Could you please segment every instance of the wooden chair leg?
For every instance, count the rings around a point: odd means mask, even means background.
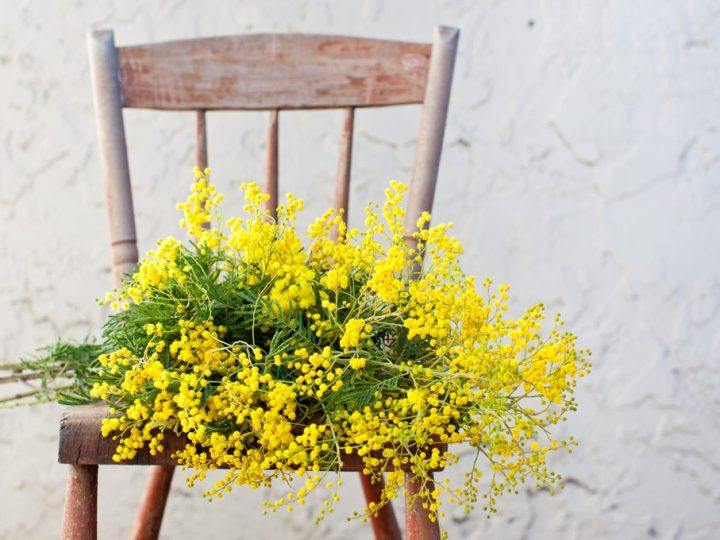
[[[175,467],[173,466],[154,466],[147,486],[141,504],[131,536],[131,540],[157,540],[161,526],[167,499]]]
[[[440,540],[440,532],[438,520],[431,521],[429,517],[429,510],[423,507],[424,500],[419,497],[412,497],[419,493],[421,485],[410,473],[405,473],[405,485],[406,491],[405,500],[406,540]],[[435,488],[431,485],[427,487],[432,491]]]
[[[374,535],[376,540],[401,540],[402,537],[396,517],[391,503],[388,503],[380,509],[377,516],[371,516],[370,520]],[[360,472],[360,478],[367,505],[371,502],[379,503],[384,485],[383,479],[373,484],[369,476]]]
[[[98,465],[69,465],[64,512],[61,536],[62,540],[97,540],[97,487]]]

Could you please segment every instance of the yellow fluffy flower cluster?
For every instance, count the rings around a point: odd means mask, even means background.
[[[273,220],[263,206],[267,198],[255,184],[243,185],[246,215],[218,223],[220,196],[209,181],[207,170],[199,172],[188,201],[178,206],[192,241],[186,245],[169,237],[144,259],[122,288],[107,297],[118,310],[106,323],[104,336],[111,352],[102,356],[92,396],[110,403],[114,414],[103,423],[103,435],[117,439],[116,461],[131,459],[145,446],[153,454],[163,451],[168,432],[185,437],[187,445],[173,457],[193,470],[190,483],[204,479],[209,469],[226,468],[228,475],[205,493],[219,497],[236,485],[267,486],[274,478],[296,479],[300,484],[280,500],[268,503],[269,510],[301,504],[319,486],[327,484],[332,494],[318,516],[331,511],[337,484],[323,479],[328,472],[339,471],[346,460],[359,458],[365,473],[375,481],[386,480],[382,500],[357,514],[367,516],[401,492],[404,473],[412,475],[420,486],[418,494],[434,519],[442,515],[443,500],[471,509],[479,499],[480,457],[486,459],[490,488],[484,492],[486,512],[494,512],[497,496],[530,479],[552,487],[559,477],[546,467],[548,453],[574,445],[574,439],[555,440],[550,429],[576,407],[572,393],[577,379],[589,371],[588,352],[577,349],[575,336],[563,331],[559,317],[549,331],[543,332],[544,306],[533,306],[517,319],[507,318],[508,286],[493,287],[489,278],[480,287],[460,269],[461,244],[449,234],[452,224],[429,225],[430,216],[423,213],[414,232],[404,230],[404,184],[391,182],[381,211],[369,204],[363,229],[347,228],[342,215],[329,210],[310,226],[304,243],[295,226],[303,203],[290,195]],[[476,451],[476,461],[461,485],[432,482],[432,472],[457,462],[460,443]]]

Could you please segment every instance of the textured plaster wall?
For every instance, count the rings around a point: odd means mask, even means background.
[[[529,487],[501,501],[499,514],[488,522],[479,511],[469,517],[453,511],[444,522],[452,538],[505,539],[711,539],[720,536],[720,159],[720,3],[714,0],[398,1],[394,0],[263,2],[0,0],[0,360],[11,360],[61,336],[79,338],[98,329],[104,316],[93,301],[111,286],[108,242],[84,38],[86,29],[114,27],[118,44],[248,32],[289,31],[332,33],[427,41],[435,23],[460,26],[462,33],[436,205],[436,218],[454,220],[467,249],[467,271],[512,284],[516,310],[542,300],[565,314],[569,325],[594,352],[594,372],[579,391],[580,412],[562,427],[583,441],[574,455],[557,457],[556,466],[567,478],[566,489],[554,497]],[[55,538],[61,519],[65,471],[55,460],[59,406],[0,412],[0,538]],[[208,504],[178,478],[173,486],[163,538],[370,538],[369,527],[342,519],[359,502],[359,485],[349,476],[337,515],[316,528],[303,512],[262,518],[259,493],[242,490],[219,502]],[[174,203],[181,199],[191,178],[193,116],[131,111],[126,116],[142,251],[149,249],[158,236],[176,232]],[[290,113],[281,118],[281,186],[310,199],[309,215],[330,204],[341,118],[339,112]],[[357,117],[353,192],[358,210],[368,199],[378,200],[388,178],[408,179],[418,118],[416,108],[363,111]],[[210,157],[219,185],[231,194],[242,180],[262,179],[265,115],[249,113],[210,114]],[[100,517],[103,538],[126,537],[145,477],[144,469],[101,468]]]

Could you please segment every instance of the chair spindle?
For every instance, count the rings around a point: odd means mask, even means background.
[[[270,112],[267,139],[266,172],[266,187],[265,191],[270,197],[266,204],[266,208],[275,219],[278,202],[278,142],[279,120],[279,111],[275,109]]]
[[[198,110],[196,113],[196,143],[195,160],[196,166],[203,170],[208,166],[207,134],[206,121],[206,110]]]
[[[344,108],[344,116],[340,147],[340,152],[337,172],[335,193],[334,200],[334,207],[338,212],[342,209],[344,213],[343,217],[346,223],[348,222],[349,199],[351,171],[354,122],[354,107]]]

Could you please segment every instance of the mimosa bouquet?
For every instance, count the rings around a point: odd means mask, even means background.
[[[577,407],[572,394],[577,379],[589,372],[588,352],[577,348],[575,336],[563,331],[559,317],[544,331],[545,311],[540,303],[517,318],[507,318],[508,286],[494,287],[488,278],[479,285],[460,268],[461,244],[450,234],[451,224],[430,225],[430,216],[424,213],[413,231],[404,230],[402,201],[406,186],[391,182],[382,209],[368,204],[363,229],[348,228],[339,213],[328,211],[311,224],[304,240],[295,227],[304,202],[290,195],[274,217],[262,207],[267,198],[255,184],[244,184],[245,216],[221,219],[221,196],[209,180],[209,171],[196,171],[197,180],[187,201],[179,205],[189,242],[166,237],[142,260],[123,286],[102,300],[113,308],[98,342],[56,345],[43,356],[13,367],[12,381],[36,378],[44,383],[37,394],[71,404],[105,401],[110,408],[101,433],[118,441],[114,459],[122,463],[145,447],[153,454],[165,452],[163,440],[170,432],[187,438],[187,445],[173,457],[191,470],[190,483],[204,479],[209,469],[228,469],[225,478],[205,491],[208,497],[220,497],[237,485],[268,486],[275,477],[294,480],[285,497],[267,503],[268,510],[304,504],[307,496],[319,486],[331,491],[317,518],[331,510],[337,484],[324,476],[340,469],[346,456],[356,456],[371,479],[385,479],[382,499],[357,514],[368,516],[403,491],[403,473],[410,472],[420,483],[419,493],[433,520],[442,515],[441,504],[448,501],[470,510],[482,495],[487,513],[495,511],[497,496],[527,481],[554,487],[560,478],[546,466],[549,453],[574,446],[574,439],[555,439],[551,429]],[[432,482],[432,471],[458,463],[458,450],[470,446],[476,454],[462,483]],[[488,476],[487,488],[478,488],[482,473]]]

